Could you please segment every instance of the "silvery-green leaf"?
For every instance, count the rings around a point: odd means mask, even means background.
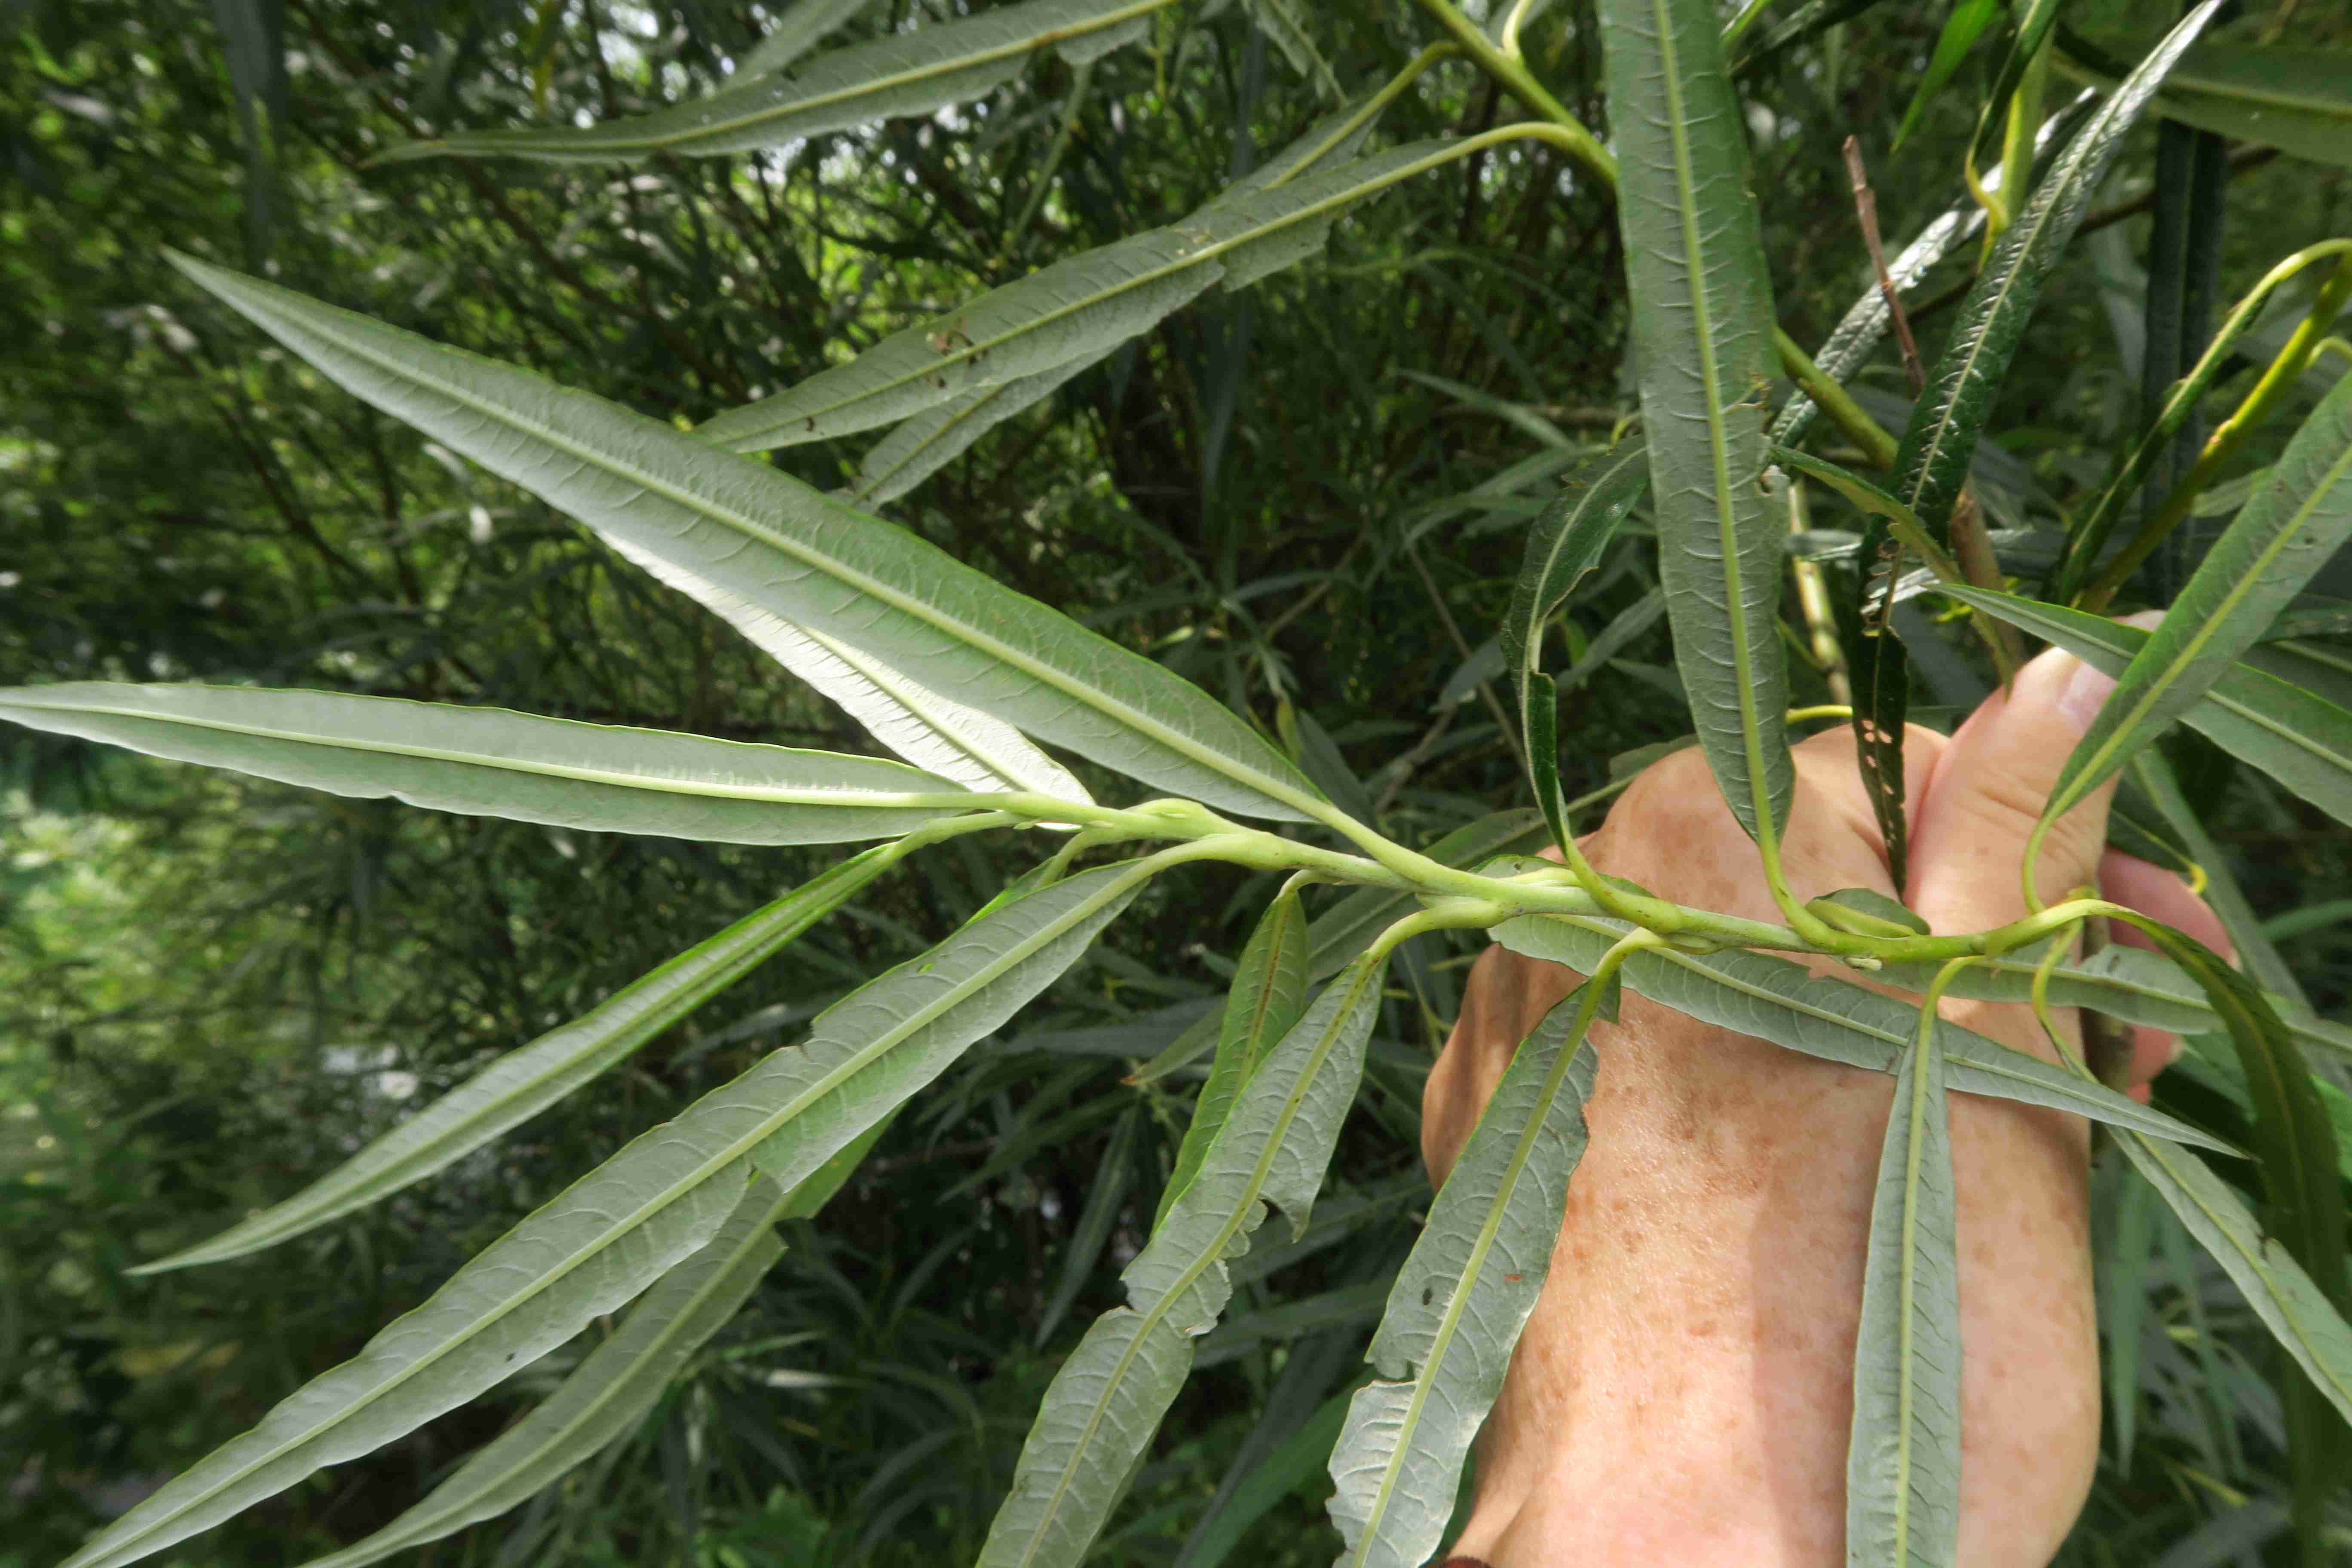
[[[1891,310],[1883,290],[1874,282],[1866,286],[1814,356],[1816,364],[1833,380],[1843,382],[1859,370],[1883,339],[1892,322]],[[1898,295],[1915,286],[1953,249],[1976,235],[1987,221],[1985,208],[1971,195],[1940,215],[1886,265]],[[1799,392],[1784,405],[1769,432],[1772,443],[1791,446],[1799,441],[1819,409],[1810,397]],[[2036,132],[2035,151],[2038,157],[2087,112],[2097,95],[2086,90],[2067,107],[2045,120]],[[1994,165],[1981,182],[1988,191],[2001,191],[2010,174],[2004,165]]]
[[[2242,663],[2222,672],[2207,689],[2202,699],[2181,714],[2181,721],[2340,821],[2352,823],[2352,712]],[[2120,676],[2152,634],[2072,608],[1978,589],[1942,584],[1942,591],[2062,647],[2111,675]]]
[[[975,921],[926,954],[864,985],[820,1016],[805,1046],[780,1051],[632,1142],[463,1266],[429,1300],[380,1332],[353,1360],[318,1377],[275,1407],[253,1430],[218,1448],[111,1524],[71,1560],[73,1568],[110,1568],[163,1549],[299,1481],[318,1468],[370,1452],[489,1387],[637,1295],[669,1268],[706,1244],[740,1199],[754,1165],[786,1190],[799,1185],[1067,969],[1150,874],[1150,861],[1086,872]]]
[[[1587,1141],[1583,1108],[1592,1089],[1596,1058],[1583,1041],[1591,1011],[1580,987],[1552,1008],[1517,1048],[1430,1212],[1428,1222],[1389,1294],[1384,1317],[1368,1355],[1382,1377],[1357,1393],[1328,1467],[1337,1489],[1328,1508],[1345,1542],[1344,1563],[1421,1568],[1437,1549],[1451,1514],[1469,1447],[1501,1387],[1514,1347],[1545,1283],[1571,1177]]]
[[[793,0],[766,36],[740,59],[730,85],[734,86],[785,68],[863,9],[872,0]]]
[[[1853,1408],[1847,1473],[1846,1562],[1856,1568],[1948,1568],[1956,1560],[1959,1509],[1961,1342],[1958,1281],[1956,1201],[1938,1030],[1928,1029],[1901,1059],[1874,1201],[1854,1364]]]
[[[637,159],[657,153],[703,156],[779,146],[814,135],[935,110],[984,95],[1017,76],[1030,53],[1049,44],[1084,54],[1087,37],[1108,32],[1119,43],[1137,36],[1131,26],[1170,0],[1030,0],[957,20],[900,32],[818,56],[788,78],[768,69],[702,99],[631,119],[581,127],[467,133],[395,147],[378,162],[401,162],[450,154],[515,157],[569,163]]]
[[[1630,955],[1620,971],[1626,985],[1637,993],[1700,1020],[1828,1060],[1892,1074],[1916,1033],[1916,1010],[1904,1002],[1835,978],[1811,975],[1800,964],[1758,952],[1731,951],[1704,955],[1657,947]],[[1946,1020],[1937,1025],[1948,1089],[2063,1110],[2104,1122],[2224,1152],[2229,1146],[2158,1110]],[[1490,933],[1506,948],[1587,973],[1627,929],[1622,922],[1584,916],[1527,916],[1505,922]]]
[[[765,465],[738,459],[659,421],[215,267],[177,257],[176,266],[350,390],[574,516],[609,541],[632,545],[789,622],[901,668],[919,668],[926,689],[1160,786],[1223,808],[1287,820],[1330,814],[1292,766],[1242,720],[1167,669],[1091,632],[904,531],[853,511]]]
[[[2298,595],[2352,533],[2352,377],[2340,382],[2297,430],[2261,488],[2206,553],[2190,579],[2132,659],[2053,783],[2042,816],[2046,823],[2061,816],[2200,701]]]
[[[1349,893],[1315,919],[1309,928],[1308,980],[1315,983],[1334,973],[1383,930],[1418,907],[1413,893],[1369,886]],[[1430,859],[1451,868],[1470,868],[1501,853],[1531,853],[1549,841],[1549,830],[1540,812],[1522,809],[1496,814],[1448,833],[1421,852]]]
[[[1773,315],[1740,110],[1723,68],[1716,8],[1705,0],[1601,0],[1600,20],[1612,123],[1620,165],[1618,211],[1623,234],[1659,555],[1679,670],[1708,763],[1733,814],[1751,837],[1777,841],[1795,785],[1785,732],[1786,674],[1777,627],[1783,527],[1767,500],[1760,405],[1770,382]]]
[[[930,407],[897,426],[864,457],[856,480],[847,488],[847,498],[857,505],[879,506],[899,498],[961,453],[987,431],[1044,400],[1067,382],[1101,362],[1112,350],[1107,349],[1024,377],[976,389]]]
[[[1099,1531],[1192,1366],[1196,1339],[1213,1329],[1232,1292],[1226,1261],[1246,1251],[1269,1204],[1284,1211],[1294,1237],[1302,1232],[1360,1075],[1386,963],[1369,953],[1343,971],[1268,1055],[1250,1079],[1195,1178],[1123,1276],[1128,1303],[1099,1317],[1053,1380],[1023,1450],[1010,1494],[996,1518],[980,1560],[981,1568],[1074,1568]]]
[[[1194,1179],[1233,1106],[1266,1052],[1295,1024],[1306,1001],[1308,925],[1298,893],[1286,889],[1268,905],[1240,956],[1227,1000],[1221,1011],[1213,1064],[1201,1092],[1155,1216],[1155,1227]]]
[[[142,1274],[231,1258],[276,1244],[361,1208],[433,1173],[529,1119],[613,1066],[749,973],[908,853],[916,840],[903,840],[854,856],[614,994],[588,1013],[494,1060],[459,1087],[395,1126],[320,1181],[197,1246],[130,1271]]]
[[[890,1122],[879,1121],[790,1194],[755,1175],[740,1205],[708,1245],[674,1267],[634,1305],[617,1332],[596,1348],[531,1414],[482,1449],[417,1504],[359,1542],[309,1564],[307,1568],[354,1568],[511,1510],[637,1427],[694,1352],[734,1316],[783,1249],[772,1227],[779,1218],[814,1216],[856,1167]]]
[[[972,393],[1022,380],[1101,355],[1150,329],[1227,275],[1228,261],[1295,228],[1320,226],[1344,207],[1461,155],[1445,142],[1418,142],[1340,163],[1309,161],[1284,183],[1237,196],[1229,193],[1179,222],[1061,260],[969,301],[950,314],[887,337],[849,363],[825,370],[772,396],[725,413],[698,427],[702,440],[744,452],[827,438],[898,422]]]
[[[2117,1141],[2131,1162],[2237,1286],[2257,1316],[2345,1419],[2352,1421],[2352,1330],[2279,1241],[2266,1235],[2238,1194],[2189,1151],[2135,1131],[2123,1131]]]
[[[945,779],[886,761],[532,716],[504,710],[316,691],[207,686],[81,682],[0,689],[0,717],[30,727],[358,798],[394,797],[427,808],[585,829],[755,844],[820,843],[900,836],[941,817],[984,804]]]
[[[754,602],[668,562],[658,553],[618,539],[610,540],[618,554],[719,616],[756,647],[839,705],[880,742],[907,761],[976,791],[1034,791],[1077,804],[1092,798],[1074,776],[1006,722],[933,692],[877,657],[782,619]]]

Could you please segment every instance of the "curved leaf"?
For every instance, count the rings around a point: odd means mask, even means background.
[[[820,373],[777,395],[720,415],[697,428],[701,439],[743,453],[864,431],[1096,358],[1147,331],[1214,284],[1263,274],[1252,253],[1302,234],[1318,240],[1336,213],[1397,183],[1462,155],[1449,143],[1424,141],[1324,168],[1309,148],[1277,185],[1219,197],[1180,222],[1066,258],[968,301],[950,315],[894,333],[849,363]]]
[[[623,1059],[754,969],[917,847],[912,837],[868,849],[832,868],[620,990],[583,1016],[498,1058],[459,1087],[392,1129],[321,1180],[195,1247],[129,1271],[141,1275],[235,1258],[275,1245],[362,1207],[431,1175],[553,1104]]]
[[[152,1553],[298,1482],[319,1468],[368,1453],[494,1384],[643,1291],[671,1267],[707,1244],[739,1201],[755,1166],[785,1189],[798,1185],[1068,968],[1152,872],[1152,861],[1086,872],[975,921],[927,954],[862,986],[819,1016],[804,1047],[773,1052],[756,1067],[632,1142],[466,1264],[423,1305],[381,1331],[354,1359],[303,1385],[247,1433],[215,1450],[116,1521],[71,1559],[72,1568],[110,1568]]]
[[[2123,1131],[2117,1140],[2133,1164],[2162,1196],[2185,1226],[2235,1283],[2254,1312],[2331,1404],[2348,1421],[2352,1421],[2352,1327],[2298,1265],[2282,1242],[2265,1234],[2237,1193],[2189,1152],[2136,1131]]]
[[[2352,713],[2284,680],[2240,663],[2220,673],[2200,700],[2182,713],[2180,721],[2338,820],[2352,824]],[[1945,584],[1938,589],[2063,647],[2118,678],[2148,642],[2151,633],[2068,607],[1981,590]]]
[[[588,126],[461,134],[394,148],[376,162],[404,162],[444,155],[505,156],[568,163],[641,158],[657,153],[704,156],[765,148],[887,119],[923,114],[985,94],[1018,75],[1030,53],[1052,44],[1087,58],[1139,36],[1135,28],[1169,0],[1030,0],[960,20],[895,34],[819,56],[787,79],[770,67],[709,97],[636,118]]]
[[[1015,593],[924,542],[845,508],[769,467],[735,458],[666,425],[545,381],[187,258],[174,258],[183,270],[350,390],[574,516],[610,542],[634,546],[777,616],[893,665],[919,667],[927,689],[1149,782],[1235,811],[1294,821],[1330,812],[1295,769],[1241,719],[1177,676]]]
[[[1947,20],[1925,72],[1905,112],[1892,144],[1898,149],[1916,124],[1926,107],[1948,82],[1979,38],[2002,11],[2001,0],[1958,0]]]
[[[1715,8],[1700,0],[1604,0],[1600,11],[1607,88],[1620,165],[1619,216],[1624,237],[1660,560],[1679,668],[1704,751],[1732,812],[1749,835],[1771,845],[1784,825],[1795,781],[1785,734],[1786,678],[1777,627],[1782,530],[1767,506],[1762,425],[1755,411],[1769,384],[1773,317],[1739,109],[1723,69]]]
[[[2352,168],[2352,51],[2313,47],[2306,45],[2200,43],[2182,56],[2156,99],[2157,110],[2167,118],[2206,131],[2270,146],[2322,163]],[[2116,79],[2108,60],[2061,29],[2062,61],[2071,69],[2105,85]]]
[[[1214,1062],[1199,1096],[1153,1221],[1155,1228],[1194,1179],[1234,1102],[1269,1048],[1290,1030],[1303,1009],[1307,981],[1307,925],[1299,894],[1286,889],[1269,904],[1241,954],[1229,994],[1220,1013]]]
[[[1958,1281],[1956,1199],[1938,1028],[1923,1027],[1899,1067],[1874,1201],[1854,1365],[1853,1409],[1847,1476],[1846,1559],[1849,1563],[1946,1568],[1956,1561],[1959,1510],[1961,1341]]]
[[[1196,1338],[1214,1326],[1232,1293],[1226,1261],[1245,1252],[1270,1204],[1284,1210],[1295,1238],[1303,1229],[1355,1091],[1379,1001],[1385,955],[1367,954],[1340,973],[1276,1047],[1250,1079],[1194,1179],[1123,1277],[1129,1302],[1099,1317],[1056,1374],[1023,1449],[1013,1481],[980,1558],[981,1568],[1070,1568],[1082,1558],[1129,1482],[1192,1363]]]
[[[1032,791],[1075,803],[1090,803],[1092,797],[1073,775],[1006,722],[933,692],[880,658],[775,616],[757,604],[669,563],[655,552],[618,539],[608,540],[618,554],[722,617],[749,641],[839,705],[881,742],[908,761],[976,791]]]
[[[1586,984],[1555,1005],[1518,1046],[1430,1213],[1427,1224],[1388,1295],[1385,1314],[1367,1356],[1384,1377],[1356,1393],[1328,1469],[1338,1490],[1328,1507],[1347,1547],[1343,1563],[1416,1568],[1431,1560],[1449,1522],[1470,1445],[1501,1388],[1514,1347],[1545,1283],[1570,1182],[1587,1140],[1583,1109],[1592,1090],[1597,1062],[1583,1040],[1599,999]]]
[[[1645,446],[1636,439],[1584,461],[1568,475],[1561,489],[1532,523],[1501,635],[1504,665],[1520,689],[1522,733],[1528,732],[1528,675],[1543,670],[1542,637],[1550,616],[1600,561],[1628,513],[1648,489],[1651,469]]]
[[[2300,594],[2352,533],[2352,377],[2338,384],[2294,436],[2252,500],[2208,551],[2194,574],[2128,665],[2053,784],[2042,816],[2045,824],[2061,816],[2200,701]]]
[[[1917,1033],[1917,1011],[1903,1001],[1836,979],[1811,974],[1799,963],[1742,950],[1699,955],[1660,947],[1631,954],[1619,973],[1632,990],[1693,1017],[1817,1058],[1892,1074]],[[1947,1021],[1938,1021],[1939,1045],[1948,1089],[2068,1110],[2114,1126],[2137,1128],[2157,1136],[2234,1153],[2218,1140],[2125,1096]],[[1588,973],[1627,929],[1622,922],[1584,916],[1529,916],[1504,922],[1490,933],[1507,949]]]
[[[940,817],[985,804],[943,778],[880,760],[545,718],[502,710],[301,690],[84,682],[0,689],[0,716],[26,726],[357,798],[394,797],[424,807],[577,828],[755,844],[822,843],[898,836]]]

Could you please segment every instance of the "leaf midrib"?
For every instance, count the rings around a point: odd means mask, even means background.
[[[851,86],[776,104],[730,119],[707,122],[667,135],[598,138],[579,136],[568,128],[446,138],[436,145],[458,153],[513,146],[522,136],[579,153],[648,148],[662,151],[687,142],[709,139],[780,118],[787,118],[937,77],[950,76],[1114,26],[1167,5],[1171,0],[1142,0],[1089,21],[1025,36],[1013,41],[930,62],[890,76],[863,79]],[[898,41],[894,39],[877,40],[875,47]],[[845,49],[821,58],[838,58]]]
[[[1055,1483],[1016,1567],[1028,1568],[1055,1521],[1104,1416],[1110,1392],[1119,1387],[1148,1334],[1210,1266],[1220,1260],[1255,1204],[1306,1095],[1360,1003],[1362,989],[1382,964],[1369,957],[1354,961],[1355,976],[1343,982],[1349,989],[1284,1101],[1244,1194],[1212,1240],[1139,1317],[1140,1322],[1102,1384],[1102,1390],[1093,1403],[1068,1460]]]
[[[645,471],[564,437],[532,421],[374,351],[355,339],[325,339],[329,349],[350,354],[396,378],[428,389],[502,426],[522,431],[589,465],[625,479],[692,512],[765,544],[798,563],[961,641],[1133,730],[1208,770],[1320,821],[1333,809],[1273,775],[1261,775],[1148,716],[928,605],[814,550]],[[282,316],[272,305],[253,305],[278,318],[290,335],[318,338],[318,330]]]
[[[718,1175],[831,1091],[949,1010],[971,998],[1016,965],[1154,873],[1147,863],[1105,883],[1102,889],[990,960],[966,982],[923,1006],[848,1058],[716,1154],[705,1158],[689,1175],[670,1181],[659,1199],[644,1203],[624,1219],[604,1224],[594,1245],[578,1248],[558,1267],[547,1269],[522,1292],[473,1321],[463,1335],[446,1341],[368,1390],[365,1395],[257,1458],[85,1566],[124,1560],[119,1555],[126,1546],[182,1518],[265,1466],[317,1438],[458,1351],[603,1254],[610,1247]]]
[[[984,803],[987,795],[972,792],[926,794],[814,789],[794,790],[664,778],[512,758],[499,758],[404,742],[301,733],[222,720],[93,702],[73,704],[0,701],[0,714],[12,708],[37,712],[84,713],[229,733],[328,751],[360,751],[478,768],[491,773],[520,773],[650,793],[743,800],[767,804],[840,806],[845,808],[961,810]],[[839,759],[884,766],[899,765],[866,758]],[[708,738],[660,731],[670,738],[707,742]]]

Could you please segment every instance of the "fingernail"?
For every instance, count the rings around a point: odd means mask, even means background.
[[[2115,688],[2116,680],[2095,667],[2078,659],[2061,689],[2056,703],[2058,710],[2078,731],[2087,731],[2107,697]]]

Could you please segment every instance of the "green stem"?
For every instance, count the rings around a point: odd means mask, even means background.
[[[1312,168],[1335,147],[1379,115],[1432,66],[1462,54],[1458,45],[1443,41],[1424,47],[1385,84],[1286,173],[1270,182],[1267,188],[1276,188]]]
[[[1771,4],[1771,0],[1747,0],[1747,4],[1724,28],[1720,40],[1723,54],[1727,61],[1740,42]]]

